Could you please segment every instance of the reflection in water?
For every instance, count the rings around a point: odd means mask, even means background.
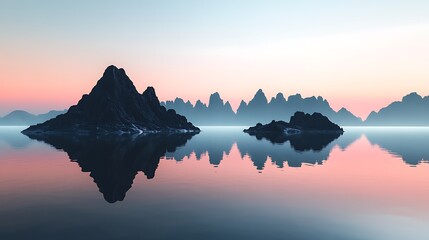
[[[166,152],[174,152],[176,148],[185,144],[196,133],[184,133],[182,134],[173,134],[167,135],[161,134],[142,136],[132,138],[128,136],[120,137],[93,137],[71,136],[38,136],[34,138],[45,142],[53,146],[66,152],[71,160],[78,163],[83,172],[89,172],[94,181],[107,202],[111,203],[124,200],[127,191],[131,188],[134,179],[138,172],[142,171],[148,179],[153,179],[161,157],[165,156]]]
[[[320,137],[302,135],[288,139],[291,145],[273,144],[267,141],[260,141],[241,132],[233,131],[224,131],[220,132],[215,129],[209,129],[206,134],[201,134],[190,140],[196,134],[177,134],[169,135],[157,134],[133,138],[127,137],[93,137],[71,136],[31,136],[31,137],[45,142],[66,152],[71,160],[78,163],[83,172],[89,172],[107,202],[111,203],[124,200],[127,191],[131,188],[134,179],[138,172],[142,171],[148,179],[153,178],[161,158],[165,157],[179,161],[193,153],[200,159],[205,152],[209,156],[209,163],[216,166],[220,164],[225,154],[229,154],[234,143],[236,143],[242,156],[248,155],[258,170],[262,170],[269,156],[278,167],[283,167],[286,160],[291,167],[300,167],[302,163],[313,164],[321,164],[328,156],[334,144],[329,144],[340,135],[324,135]]]
[[[372,129],[368,129],[365,131],[365,135],[372,144],[378,145],[389,152],[402,158],[404,162],[410,165],[414,166],[424,162],[429,162],[429,128],[414,128],[390,128],[382,129],[376,128]]]
[[[425,159],[428,152],[422,143],[429,137],[429,130],[416,130],[411,134],[409,130],[389,129],[375,130],[362,128],[350,129],[321,149],[315,145],[303,149],[289,141],[276,145],[267,140],[260,140],[241,132],[242,128],[204,128],[202,132],[194,136],[155,136],[132,139],[123,138],[109,139],[97,138],[75,139],[43,139],[62,151],[56,151],[44,143],[33,141],[22,135],[6,134],[0,129],[0,223],[0,236],[4,239],[57,239],[59,235],[64,239],[86,238],[91,239],[196,239],[375,239],[428,239],[429,233],[429,187],[429,163],[411,168],[398,157],[400,153],[406,161]],[[106,204],[88,175],[92,177],[108,203],[118,201],[126,197],[126,201]],[[69,159],[79,164],[70,164]]]
[[[284,162],[287,161],[289,167],[301,167],[302,163],[313,164],[322,164],[323,161],[326,160],[334,144],[329,144],[339,137],[342,133],[333,133],[331,134],[303,134],[290,136],[286,137],[284,136],[280,138],[276,135],[274,139],[266,135],[255,135],[257,140],[261,140],[266,137],[272,144],[262,141],[247,141],[237,142],[238,147],[243,157],[245,153],[250,156],[258,170],[262,170],[268,157],[280,168],[284,167]],[[290,147],[282,145],[289,141]]]
[[[186,155],[194,152],[199,160],[203,154],[207,153],[210,163],[216,166],[220,164],[225,154],[228,155],[234,143],[236,143],[242,158],[247,154],[257,169],[262,171],[269,156],[278,167],[282,168],[287,160],[289,166],[294,167],[300,167],[303,163],[312,164],[321,164],[327,157],[332,148],[336,145],[333,141],[337,142],[342,146],[346,147],[358,138],[361,135],[350,134],[341,142],[340,134],[324,134],[319,136],[309,135],[302,135],[287,139],[282,144],[275,144],[266,140],[261,141],[247,134],[237,130],[236,128],[224,129],[220,132],[216,127],[207,128],[200,134],[194,138],[185,146],[177,152],[171,153],[168,156],[175,159],[181,159]]]
[[[235,143],[242,158],[248,156],[257,170],[262,171],[269,160],[279,168],[283,168],[287,162],[288,167],[300,167],[304,164],[309,165],[323,164],[335,146],[345,149],[364,134],[373,144],[379,145],[390,152],[401,156],[406,163],[414,165],[429,159],[429,148],[424,140],[429,136],[429,131],[416,133],[417,132],[401,131],[350,130],[342,134],[319,134],[297,135],[279,140],[265,139],[260,136],[253,137],[234,128],[219,130],[215,127],[206,129],[195,137],[194,134],[152,135],[132,138],[126,137],[106,137],[102,138],[90,137],[55,136],[37,137],[37,140],[41,140],[53,146],[66,152],[71,160],[78,163],[83,172],[89,172],[107,202],[111,203],[124,200],[127,191],[131,188],[134,179],[138,172],[142,171],[148,179],[153,178],[161,157],[178,161],[189,158],[193,152],[199,161],[206,153],[211,165],[217,166],[221,163],[225,155],[229,154]],[[13,138],[10,144],[14,146],[23,146]],[[409,144],[401,144],[404,140]],[[29,144],[26,138],[25,144]]]
[[[1,126],[0,137],[0,151],[4,148],[11,147],[15,149],[23,149],[29,146],[31,139],[27,138],[25,135],[18,133],[24,129],[24,127],[5,126]],[[5,144],[7,145],[2,145]]]

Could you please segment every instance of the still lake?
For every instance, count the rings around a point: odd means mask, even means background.
[[[242,133],[243,127],[203,127],[201,133],[194,135],[162,135],[132,138],[123,137],[113,139],[93,138],[51,138],[40,141],[31,139],[19,132],[25,127],[0,127],[0,239],[331,239],[429,239],[429,128],[346,128],[343,135],[330,139],[294,139],[279,144]]]

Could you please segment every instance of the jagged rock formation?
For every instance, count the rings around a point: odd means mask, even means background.
[[[300,111],[308,113],[319,112],[341,125],[348,126],[352,126],[362,125],[362,120],[351,113],[347,109],[343,108],[337,112],[332,109],[327,101],[321,97],[314,97],[304,98],[299,94],[290,96],[286,99],[282,93],[279,93],[268,101],[263,91],[259,89],[251,100],[247,103],[242,100],[235,114],[227,101],[225,105],[217,92],[211,95],[208,107],[199,100],[198,100],[194,107],[189,101],[185,102],[179,98],[174,101],[168,101],[162,104],[168,109],[174,109],[179,113],[184,115],[189,118],[192,122],[198,125],[253,125],[259,122],[267,122],[273,119],[280,120],[288,120],[295,112]],[[214,100],[218,104],[209,104]],[[223,103],[222,107],[219,103]]]
[[[259,122],[257,125],[244,130],[243,131],[252,135],[256,136],[258,139],[265,138],[269,140],[274,143],[282,143],[290,139],[292,136],[304,134],[310,134],[314,137],[321,138],[313,134],[317,134],[322,136],[328,134],[335,134],[334,138],[327,138],[326,142],[330,142],[339,136],[343,133],[343,129],[336,124],[332,123],[328,118],[319,113],[307,114],[300,112],[296,112],[291,118],[289,123],[282,121],[273,121],[269,123],[264,125]]]
[[[168,101],[160,104],[164,106],[168,109],[174,109],[179,113],[184,115],[191,119],[193,123],[201,126],[208,125],[235,125],[236,121],[236,115],[233,110],[229,102],[224,102],[221,98],[219,93],[216,92],[210,95],[208,106],[199,100],[198,100],[194,107],[190,101],[184,102],[182,98],[177,98],[173,101]]]
[[[276,132],[283,131],[287,134],[292,134],[304,132],[325,132],[330,131],[339,132],[343,132],[343,129],[336,124],[331,122],[327,117],[319,113],[307,114],[300,112],[296,112],[290,119],[289,123],[282,121],[273,121],[265,125],[260,123],[243,131],[248,132]]]
[[[199,129],[188,122],[186,118],[178,114],[173,110],[167,110],[161,106],[153,88],[149,87],[141,94],[138,93],[135,87],[123,69],[119,69],[114,66],[109,66],[105,71],[102,77],[88,95],[86,93],[77,104],[69,108],[67,112],[41,124],[34,125],[23,131],[26,134],[36,134],[77,133],[81,134],[96,133],[131,133],[173,131],[199,131]]]

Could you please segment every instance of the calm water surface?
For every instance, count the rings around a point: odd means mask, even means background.
[[[207,127],[198,135],[162,135],[132,138],[54,138],[33,140],[20,133],[20,127],[0,127],[0,239],[376,239],[429,239],[429,128],[347,128],[343,136],[326,136],[322,138],[295,138],[282,143],[276,143],[244,134],[241,127]]]

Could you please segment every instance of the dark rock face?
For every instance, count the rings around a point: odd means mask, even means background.
[[[271,132],[286,131],[284,130],[290,131],[291,135],[294,132],[303,132],[332,131],[343,132],[343,129],[336,124],[332,123],[327,117],[319,113],[308,114],[301,112],[296,112],[290,119],[289,123],[282,121],[277,121],[273,120],[270,124],[263,125],[259,123],[255,126],[244,131],[247,132]]]
[[[289,123],[282,121],[273,121],[269,124],[263,125],[260,123],[243,131],[252,134],[268,134],[271,139],[279,139],[279,142],[285,136],[298,134],[303,133],[318,133],[335,132],[342,133],[343,129],[336,124],[332,123],[327,117],[319,113],[307,114],[300,112],[296,112],[290,119]]]
[[[319,113],[308,114],[301,112],[296,112],[290,119],[289,123],[293,128],[297,128],[303,131],[337,131],[341,132],[344,130],[336,124],[332,123],[327,117]]]
[[[188,122],[186,118],[178,114],[173,110],[166,110],[165,107],[161,106],[153,88],[149,86],[143,94],[139,94],[131,81],[123,69],[119,69],[114,66],[109,66],[105,71],[102,77],[97,83],[90,93],[83,96],[77,105],[70,107],[67,113],[58,116],[41,124],[34,125],[23,131],[23,133],[28,134],[65,133],[100,133],[104,134],[111,133],[128,133],[178,131],[199,131],[199,129]]]

